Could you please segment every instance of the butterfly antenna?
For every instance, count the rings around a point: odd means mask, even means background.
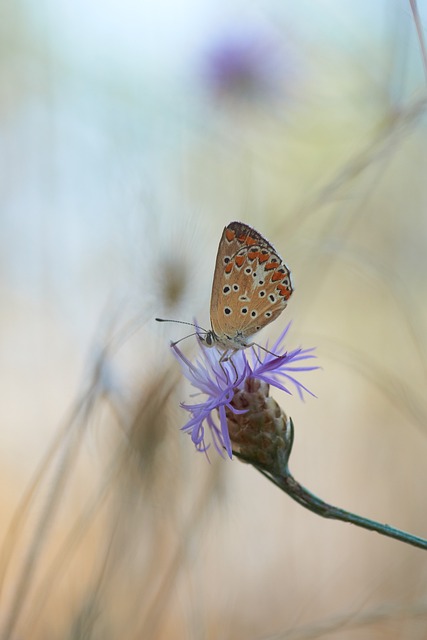
[[[168,319],[157,318],[156,316],[155,320],[159,322],[168,322],[182,324],[189,326],[196,327],[194,328],[199,329],[206,333],[208,333],[208,331],[202,327],[193,323],[183,321]],[[190,334],[193,335],[198,335],[196,334]]]
[[[198,332],[194,332],[194,333],[189,334],[178,340],[170,343],[171,348],[172,347],[175,347],[176,345],[190,337],[195,336],[199,336],[199,334]]]

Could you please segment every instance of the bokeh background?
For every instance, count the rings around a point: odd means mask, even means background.
[[[317,396],[304,402],[277,392],[274,396],[295,422],[296,440],[290,466],[296,478],[322,499],[427,538],[427,346],[426,342],[427,200],[426,62],[423,51],[427,18],[426,3],[406,0],[222,2],[211,0],[152,1],[4,0],[0,7],[0,324],[1,328],[0,533],[0,626],[2,640],[186,638],[202,639],[425,638],[427,631],[427,556],[423,551],[341,523],[323,520],[298,506],[246,464],[196,453],[190,439],[178,430],[187,419],[179,405],[190,393],[169,350],[169,341],[186,335],[186,327],[155,324],[156,315],[209,324],[209,299],[217,245],[223,226],[233,219],[248,222],[271,240],[292,269],[296,290],[287,311],[261,335],[277,337],[289,319],[293,322],[288,346],[316,346],[321,369],[302,379]],[[182,343],[189,355],[194,352],[194,338]]]

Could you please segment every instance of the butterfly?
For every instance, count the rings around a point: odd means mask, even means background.
[[[224,228],[218,248],[213,280],[210,310],[211,330],[196,331],[202,343],[209,347],[217,347],[223,351],[221,361],[228,360],[233,353],[253,345],[252,336],[278,317],[286,307],[293,290],[290,270],[271,244],[257,231],[245,223],[233,221]],[[159,321],[168,321],[159,318],[155,319]]]
[[[213,280],[210,309],[211,330],[200,338],[207,346],[216,346],[227,352],[232,352],[252,346],[251,337],[278,317],[286,307],[293,290],[290,270],[270,243],[257,231],[245,223],[233,221],[225,227],[219,243]]]

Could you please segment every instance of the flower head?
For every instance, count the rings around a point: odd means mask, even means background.
[[[212,41],[205,54],[202,72],[205,85],[211,95],[216,99],[224,101],[230,100],[239,104],[269,104],[281,99],[292,83],[293,67],[290,52],[277,37],[275,32],[256,22],[252,24],[231,25],[220,32]]]
[[[176,345],[172,346],[175,355],[180,363],[184,375],[198,391],[193,397],[204,395],[200,402],[180,404],[192,416],[182,429],[191,435],[192,440],[198,450],[206,452],[212,444],[221,455],[225,452],[232,458],[232,441],[236,441],[236,431],[232,426],[241,423],[238,417],[249,413],[254,406],[261,406],[259,400],[255,404],[250,394],[261,390],[267,398],[270,384],[291,395],[295,390],[302,400],[305,393],[315,395],[295,377],[296,373],[309,371],[319,368],[306,362],[314,358],[313,349],[298,348],[291,351],[284,351],[284,343],[290,326],[290,322],[268,352],[259,346],[250,349],[237,351],[228,359],[221,360],[222,353],[215,348],[207,348],[199,340],[199,355],[194,362],[190,361]]]

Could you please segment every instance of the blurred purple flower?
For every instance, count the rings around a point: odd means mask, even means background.
[[[268,353],[259,347],[253,349],[241,350],[232,355],[232,359],[220,362],[221,352],[215,348],[208,348],[199,341],[200,356],[192,363],[175,344],[172,348],[185,376],[198,391],[194,396],[202,394],[207,398],[199,403],[181,403],[181,406],[191,414],[191,418],[181,429],[190,434],[193,442],[198,450],[206,452],[212,443],[221,455],[226,451],[229,457],[232,458],[232,447],[227,422],[226,409],[235,414],[245,414],[247,410],[237,410],[232,403],[235,394],[243,389],[248,378],[260,380],[290,394],[295,390],[302,400],[305,392],[313,396],[315,395],[294,377],[294,373],[311,371],[320,367],[301,363],[314,359],[313,348],[307,349],[298,348],[291,351],[284,351],[284,342],[290,326],[290,322],[271,348],[272,353]],[[209,433],[209,442],[206,442],[206,426]],[[219,417],[219,427],[216,419],[217,413]]]
[[[275,99],[282,94],[285,82],[289,79],[288,67],[289,63],[277,39],[271,34],[262,29],[242,29],[222,34],[206,53],[204,68],[204,79],[207,85],[208,91],[218,98],[236,98],[248,101],[261,101]]]

